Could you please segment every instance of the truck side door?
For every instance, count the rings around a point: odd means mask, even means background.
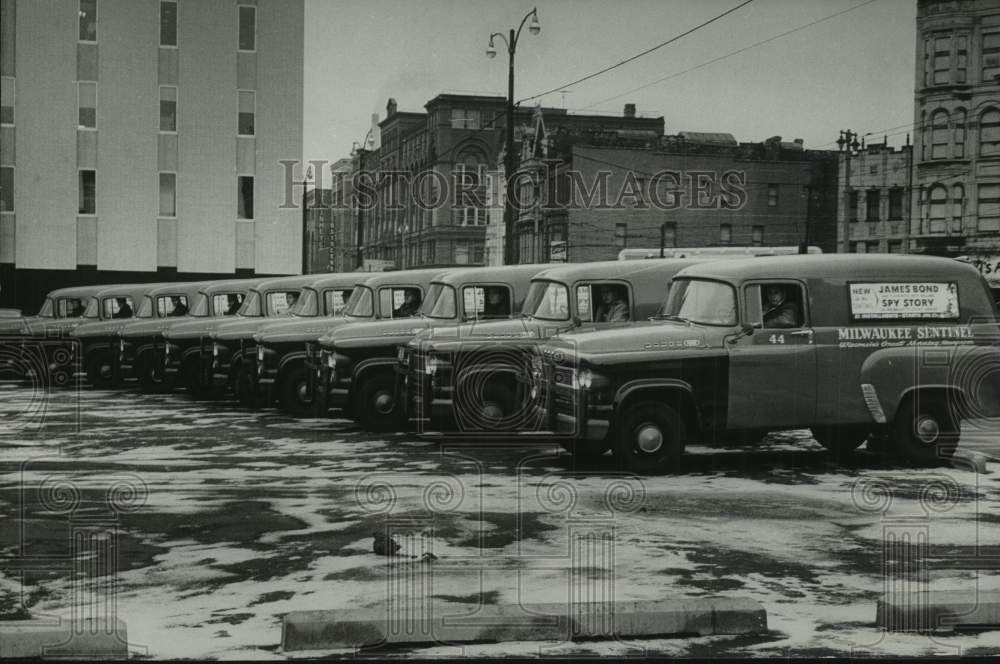
[[[816,411],[817,383],[817,356],[809,314],[806,288],[801,282],[782,280],[763,280],[745,284],[743,289],[744,323],[755,327],[752,331],[729,339],[729,383],[727,429],[772,429],[794,426],[808,426],[814,422]],[[784,294],[783,300],[775,295],[779,292]]]

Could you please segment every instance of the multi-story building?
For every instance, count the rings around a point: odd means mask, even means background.
[[[1000,0],[919,0],[917,11],[915,103],[914,111],[915,134],[912,206],[913,212],[910,227],[910,251],[952,256],[971,255],[985,258],[1000,256]]]
[[[71,284],[199,278],[210,276],[296,273],[301,270],[301,191],[291,187],[282,162],[302,160],[303,53],[304,8],[302,0],[232,0],[205,2],[166,0],[0,0],[0,282],[0,305],[34,310],[46,290]]]
[[[674,136],[645,135],[639,132],[550,131],[542,140],[547,147],[532,149],[533,158],[522,163],[521,206],[515,230],[520,262],[577,262],[614,259],[624,248],[740,246],[794,246],[803,243],[834,252],[836,235],[837,152],[805,150],[800,141],[785,143],[778,136],[761,143],[738,143],[730,134],[685,132]]]
[[[307,273],[314,273],[350,271],[354,269],[353,256],[348,256],[347,248],[352,244],[350,232],[353,227],[350,203],[351,179],[353,168],[351,158],[343,158],[329,165],[329,174],[331,181],[327,188],[322,177],[316,181],[317,188],[309,190],[307,197],[307,242],[308,256]]]
[[[501,97],[443,94],[427,102],[424,113],[400,112],[394,99],[389,99],[386,118],[379,124],[381,144],[377,150],[363,151],[361,170],[369,172],[375,183],[377,208],[361,211],[364,258],[389,261],[396,267],[474,264],[486,264],[486,229],[491,207],[487,191],[487,180],[496,173],[505,134],[505,99]],[[568,114],[564,109],[540,109],[547,125],[561,131],[619,132],[632,130],[656,136],[663,134],[663,118],[636,117],[633,105],[631,114],[621,116]],[[519,109],[515,115],[518,150],[523,136],[530,132],[533,109]],[[468,194],[455,196],[455,182]],[[403,173],[407,177],[391,178],[389,173]]]
[[[902,253],[908,251],[908,245],[911,219],[910,210],[910,185],[912,173],[912,147],[908,144],[899,149],[891,148],[885,143],[873,144],[856,151],[849,148],[840,153],[838,181],[841,187],[838,198],[842,203],[838,208],[837,230],[838,234],[838,251],[845,253]]]

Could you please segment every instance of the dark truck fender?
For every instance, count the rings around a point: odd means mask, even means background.
[[[859,389],[861,389],[870,413],[877,423],[891,423],[904,400],[917,392],[933,392],[946,394],[954,413],[963,419],[1000,416],[1000,348],[988,346],[940,346],[921,345],[881,349],[868,356],[861,367]]]

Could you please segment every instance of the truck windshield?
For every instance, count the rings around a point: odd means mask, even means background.
[[[302,290],[298,299],[289,311],[292,315],[306,317],[314,317],[319,315],[318,308],[319,296],[316,290],[307,287]]]
[[[208,316],[209,297],[203,292],[199,292],[194,297],[194,302],[190,314],[191,316],[200,317]]]
[[[663,317],[679,319],[699,324],[719,326],[732,326],[736,324],[736,300],[734,288],[728,284],[712,281],[684,279],[675,281],[671,288],[664,310]]]
[[[455,289],[449,285],[439,284],[431,284],[424,309],[429,317],[437,319],[455,319],[457,316],[456,297]]]
[[[149,296],[144,296],[140,305],[137,317],[142,318],[149,318],[153,316],[153,299]]]
[[[531,285],[523,306],[523,312],[535,318],[545,320],[566,321],[570,318],[568,289],[564,284],[550,281],[534,281]]]
[[[360,286],[355,288],[345,308],[345,315],[355,317],[370,318],[374,316],[373,305],[373,295],[372,290],[368,287]]]
[[[262,298],[260,292],[256,290],[250,290],[247,295],[243,304],[238,312],[239,315],[249,317],[258,317],[262,316],[261,303]]]

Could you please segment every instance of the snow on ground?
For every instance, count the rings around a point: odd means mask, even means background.
[[[470,613],[481,603],[732,596],[758,599],[768,611],[769,635],[649,641],[638,643],[517,643],[422,649],[397,656],[549,654],[624,654],[643,647],[647,653],[679,656],[744,655],[955,654],[1000,647],[999,633],[936,636],[885,634],[874,627],[876,598],[893,589],[1000,590],[1000,575],[975,559],[996,555],[998,475],[957,467],[916,469],[887,466],[862,451],[849,465],[834,465],[804,431],[775,435],[754,451],[692,449],[684,474],[638,479],[597,467],[574,468],[570,458],[551,446],[439,444],[399,434],[371,436],[343,418],[293,420],[272,412],[247,413],[230,404],[195,403],[184,397],[89,391],[57,393],[40,406],[21,390],[3,385],[0,389],[0,519],[22,526],[0,532],[0,556],[11,559],[65,552],[70,526],[96,518],[116,533],[118,559],[116,606],[137,649],[153,657],[277,658],[300,656],[278,650],[281,615],[294,610],[374,606],[387,601],[413,609]],[[24,592],[34,613],[70,614],[74,593],[70,574],[0,571],[0,593]],[[389,534],[403,546],[398,557],[383,557],[370,552],[374,533]],[[993,453],[987,436],[978,434],[975,449]],[[29,404],[45,412],[40,422],[25,417]],[[419,559],[428,550],[438,558],[429,562]]]

